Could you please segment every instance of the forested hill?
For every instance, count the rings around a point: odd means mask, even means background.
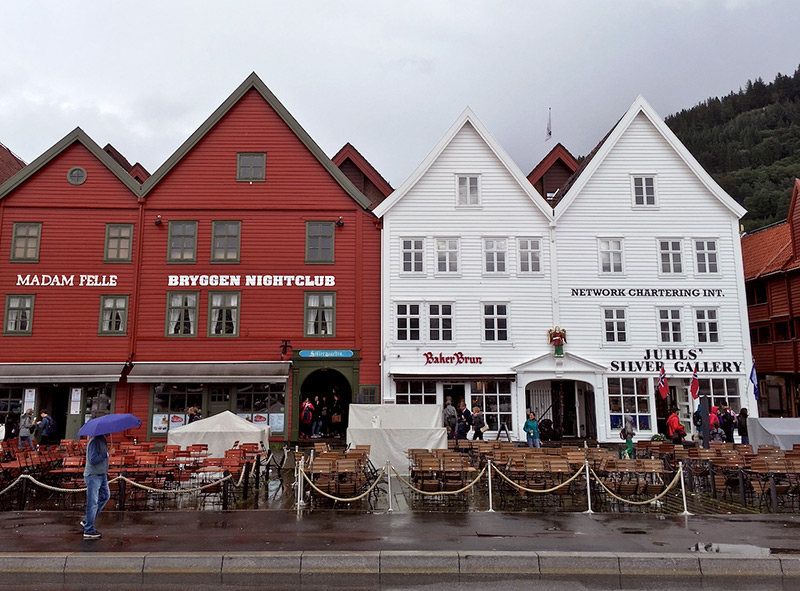
[[[760,78],[747,82],[745,88],[721,98],[710,98],[692,108],[666,118],[666,122],[694,156],[724,189],[749,211],[743,221],[746,230],[751,230],[786,219],[794,179],[800,176],[800,66],[792,76],[778,74],[772,83],[766,83]]]

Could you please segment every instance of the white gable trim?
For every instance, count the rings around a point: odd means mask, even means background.
[[[467,123],[471,125],[530,199],[549,221],[553,221],[553,212],[544,199],[534,188],[522,172],[468,106],[446,132],[419,166],[398,188],[372,211],[376,216],[381,217],[390,209],[420,180],[458,133]]]
[[[516,372],[531,371],[542,371],[551,372],[556,367],[562,367],[567,364],[571,372],[581,371],[592,373],[603,372],[607,370],[607,366],[570,352],[565,352],[563,358],[557,358],[551,353],[544,354],[512,367],[511,369]]]
[[[557,221],[565,212],[634,120],[640,112],[644,115],[706,188],[726,207],[739,219],[746,214],[747,210],[740,205],[723,190],[705,170],[660,117],[641,94],[632,105],[612,131],[606,140],[561,201],[555,207],[554,219]]]

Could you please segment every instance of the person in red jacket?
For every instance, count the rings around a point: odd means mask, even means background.
[[[686,435],[685,427],[683,425],[680,420],[677,407],[674,406],[670,409],[671,413],[668,418],[666,424],[667,424],[668,434],[673,443],[678,444],[682,444]]]

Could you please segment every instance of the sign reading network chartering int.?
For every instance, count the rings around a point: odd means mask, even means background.
[[[353,356],[353,350],[302,350],[298,353],[300,357],[309,358],[349,358]]]

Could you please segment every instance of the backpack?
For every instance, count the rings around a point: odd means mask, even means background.
[[[702,427],[702,418],[700,408],[698,408],[693,414],[693,422],[694,426],[698,428]]]
[[[619,435],[622,440],[626,440],[627,438],[627,432],[625,428],[624,428],[620,431]]]
[[[724,411],[721,418],[721,424],[723,431],[732,431],[734,424],[733,418],[728,411]]]
[[[48,437],[52,436],[55,434],[57,426],[56,422],[53,418],[48,415],[47,419],[48,419],[47,423],[43,430],[44,435]]]

